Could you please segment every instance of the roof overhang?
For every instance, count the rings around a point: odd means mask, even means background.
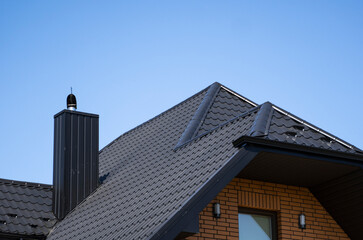
[[[213,176],[194,193],[179,210],[173,215],[169,221],[158,229],[154,235],[150,239],[154,240],[159,239],[167,240],[176,238],[181,233],[197,233],[199,230],[199,214],[227,184],[243,169],[255,158],[258,153],[252,150],[249,150],[242,148],[233,155],[219,170],[215,172]]]
[[[363,239],[363,233],[361,230],[361,224],[363,220],[363,155],[332,151],[293,144],[277,142],[268,140],[248,137],[242,137],[234,142],[235,147],[244,146],[249,150],[255,151],[260,153],[238,174],[238,177],[278,183],[299,186],[308,187],[310,190],[323,206],[349,236],[352,239]]]
[[[363,239],[363,234],[360,230],[360,225],[363,221],[363,171],[363,156],[347,153],[332,151],[293,144],[277,142],[253,137],[242,137],[233,142],[234,146],[239,150],[193,195],[186,202],[172,217],[169,221],[156,231],[150,239],[173,239],[182,232],[197,233],[199,229],[198,215],[233,178],[240,177],[278,183],[308,187],[326,209],[352,239]],[[348,194],[349,198],[345,198]]]
[[[237,177],[263,181],[311,188],[332,180],[345,176],[360,169],[359,167],[321,160],[314,159],[306,157],[301,157],[280,153],[270,152],[267,150],[262,150],[249,165],[244,168],[238,175]]]
[[[318,158],[322,160],[342,163],[343,164],[350,164],[362,167],[363,161],[363,154],[355,154],[337,151],[328,150],[321,148],[312,147],[295,144],[284,142],[268,140],[263,138],[244,136],[232,142],[235,147],[240,147],[247,143],[255,147],[260,150],[268,150],[272,152],[281,153],[287,153],[291,155],[298,156],[307,157],[316,159]]]
[[[360,170],[363,166],[363,158],[361,161],[358,156],[352,154],[301,146],[294,144],[284,143],[249,137],[244,137],[233,142],[237,148],[242,144],[248,143],[248,148],[259,153],[251,163],[239,173],[238,177],[291,185],[307,187],[311,188],[327,182],[344,176]]]

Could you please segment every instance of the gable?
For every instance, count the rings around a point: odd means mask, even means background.
[[[254,212],[263,212],[274,213],[278,216],[276,220],[276,228],[278,236],[276,239],[338,239],[345,240],[350,239],[343,230],[315,197],[308,188],[240,178],[234,178],[223,190],[219,192],[215,198],[199,213],[199,232],[183,239],[189,240],[196,239],[200,240],[215,239],[219,239],[238,240],[244,234],[240,234],[239,223],[239,213]],[[300,212],[306,213],[306,229],[303,230],[299,228],[297,217]],[[221,213],[220,218],[216,218],[213,214],[213,203],[220,203]]]

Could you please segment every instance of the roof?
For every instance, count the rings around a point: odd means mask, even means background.
[[[0,179],[0,232],[9,234],[9,236],[16,235],[23,235],[32,236],[33,238],[42,237],[48,234],[50,230],[56,222],[56,220],[52,212],[52,187],[49,185],[15,181],[3,179]]]
[[[212,129],[217,127],[229,120],[240,115],[257,106],[258,105],[250,101],[245,98],[239,97],[238,95],[232,94],[225,88],[219,87],[221,88],[217,88],[215,100],[211,101],[211,105],[203,121],[201,121],[201,125],[197,132],[197,136],[207,132]]]
[[[258,105],[232,91],[218,83],[214,84],[154,118],[122,135],[100,151],[99,159],[100,165],[100,176],[107,176],[102,185],[71,212],[62,221],[57,223],[48,236],[49,239],[71,239],[75,238],[94,239],[122,238],[127,239],[156,239],[166,237],[171,228],[171,223],[179,223],[181,218],[190,215],[190,203],[205,203],[200,194],[213,197],[209,189],[218,185],[219,179],[235,177],[239,173],[225,174],[226,168],[231,172],[236,164],[241,167],[246,165],[258,154],[239,149],[244,140],[240,137],[248,137],[273,143],[278,143],[309,148],[334,154],[339,153],[344,157],[354,156],[359,161],[363,160],[361,150],[268,102]],[[190,225],[179,224],[178,231],[190,230]]]

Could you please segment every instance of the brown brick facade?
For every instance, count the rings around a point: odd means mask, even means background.
[[[349,239],[348,237],[340,227],[326,211],[318,201],[307,188],[265,182],[236,178],[222,190],[218,195],[199,215],[200,233],[191,236],[185,239],[192,240],[222,239],[235,240],[239,240],[238,227],[238,207],[244,207],[274,211],[277,213],[278,239]],[[221,218],[217,219],[213,217],[212,212],[213,203],[218,201],[221,205]],[[306,216],[306,229],[302,230],[298,228],[298,216],[302,211]]]

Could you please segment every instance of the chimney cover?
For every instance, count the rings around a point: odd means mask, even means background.
[[[77,104],[75,95],[73,95],[72,93],[68,95],[67,98],[67,109],[70,110],[76,110],[77,108]]]

